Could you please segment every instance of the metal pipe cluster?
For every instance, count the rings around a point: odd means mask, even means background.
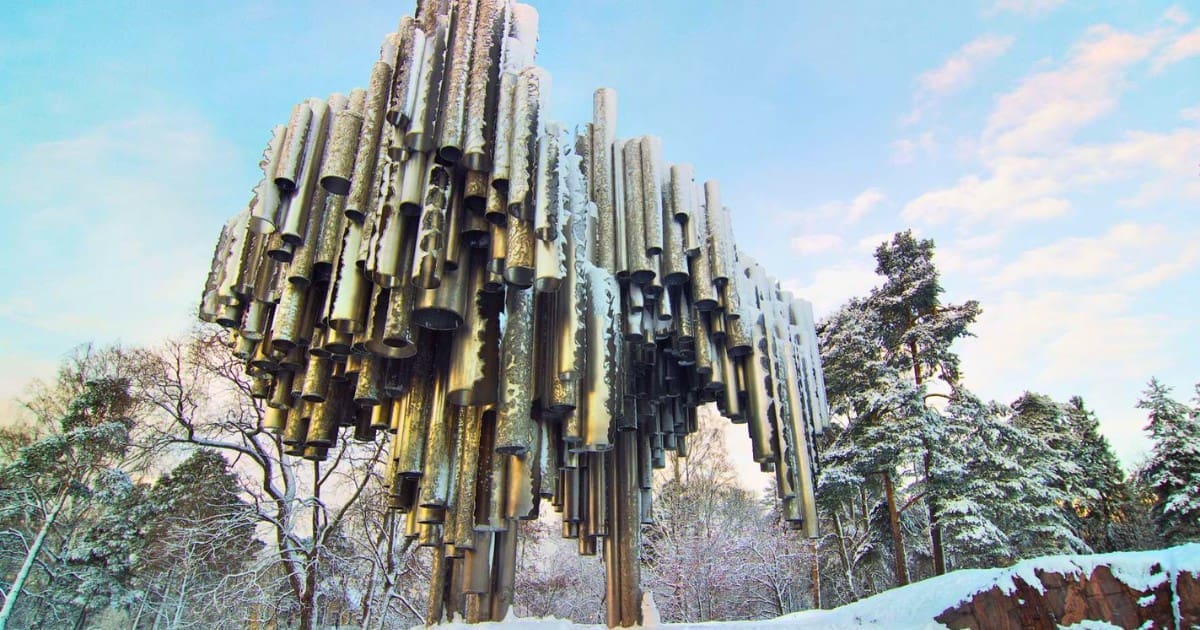
[[[810,536],[816,535],[813,440],[828,420],[810,305],[789,295],[736,245],[717,182],[696,183],[691,165],[666,163],[658,137],[616,138],[616,95],[610,88],[596,91],[593,121],[571,132],[547,117],[548,74],[534,64],[538,14],[532,7],[507,0],[426,0],[386,38],[365,90],[305,100],[272,133],[260,164],[264,174],[249,204],[220,233],[199,316],[226,327],[267,409],[262,429],[278,433],[291,455],[322,461],[343,428],[364,442],[392,435],[387,479],[390,506],[406,517],[405,533],[436,551],[428,620],[458,612],[470,621],[502,620],[513,600],[517,520],[536,518],[542,498],[563,515],[563,536],[578,539],[580,554],[603,554],[608,577],[607,616],[612,626],[638,623],[640,525],[651,521],[652,470],[664,467],[668,450],[684,457],[700,406],[713,402],[722,415],[748,426],[755,461],[775,475],[785,519]]]

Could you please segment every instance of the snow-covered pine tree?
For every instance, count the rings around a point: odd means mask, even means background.
[[[1046,395],[1027,391],[1011,404],[1013,425],[1023,430],[1040,443],[1040,448],[1026,451],[1025,465],[1035,469],[1054,485],[1060,496],[1056,501],[1064,519],[1076,536],[1081,538],[1082,525],[1073,506],[1075,496],[1088,492],[1082,469],[1075,459],[1078,444],[1068,422],[1067,408]]]
[[[1064,408],[1073,446],[1071,455],[1079,469],[1078,480],[1071,499],[1081,538],[1096,552],[1108,552],[1130,549],[1130,541],[1123,539],[1122,527],[1132,498],[1127,479],[1108,440],[1100,431],[1098,419],[1079,396],[1073,396]]]
[[[921,450],[924,390],[886,361],[880,337],[877,313],[864,301],[852,300],[822,322],[819,332],[829,401],[834,414],[847,418],[847,427],[821,456],[823,462],[818,491],[826,505],[860,501],[858,494],[865,485],[881,491],[889,534],[887,541],[893,553],[893,577],[897,585],[908,584],[909,576],[901,519],[904,501],[897,499],[899,473],[914,466],[914,458]]]
[[[959,381],[959,356],[950,348],[957,339],[971,334],[968,329],[980,312],[978,302],[971,300],[958,305],[941,303],[940,296],[943,292],[937,268],[933,263],[934,243],[931,239],[916,239],[908,229],[876,248],[876,273],[886,278],[883,285],[873,290],[866,303],[877,313],[880,338],[889,365],[911,373],[918,389],[931,377],[941,378],[950,388],[952,398]],[[946,571],[939,519],[940,499],[937,489],[928,483],[934,468],[938,466],[938,445],[944,441],[943,426],[937,414],[928,414],[922,427],[921,480],[924,486],[917,489],[927,509],[931,549],[935,573],[942,574]]]
[[[1050,554],[1089,551],[1088,545],[1076,534],[1073,511],[1069,510],[1070,496],[1067,489],[1077,483],[1074,477],[1078,468],[1070,459],[1071,438],[1065,427],[1061,406],[1046,396],[1027,392],[1013,403],[1013,416],[1006,425],[1004,451],[1010,453],[1021,473],[1004,482],[1016,500],[1008,505],[1009,512],[1004,515],[1003,526],[1012,540],[1017,557],[1024,558]]]
[[[941,448],[946,456],[940,457],[931,472],[930,484],[938,488],[943,498],[940,516],[948,564],[953,568],[982,567],[1008,563],[1014,555],[1011,541],[1007,533],[998,525],[1010,510],[1012,481],[1023,475],[1023,471],[1006,451],[1005,428],[999,425],[1003,407],[995,403],[985,403],[960,386],[954,399],[949,402],[943,411],[946,428]]]
[[[1174,544],[1200,540],[1200,428],[1199,411],[1171,398],[1171,388],[1152,378],[1137,405],[1148,412],[1149,421],[1145,429],[1153,440],[1153,447],[1150,459],[1143,471],[1145,483],[1156,494],[1157,500],[1152,509],[1152,514],[1160,534],[1167,543]]]
[[[125,536],[131,524],[107,507],[133,490],[126,474],[118,468],[127,453],[136,400],[131,396],[129,381],[108,365],[109,355],[96,358],[87,353],[60,371],[58,387],[40,393],[28,406],[45,435],[18,450],[16,459],[0,468],[0,554],[18,561],[11,582],[4,585],[7,596],[0,611],[0,630],[12,622],[22,625],[37,623],[86,625],[89,615],[121,599],[127,587],[127,556],[137,543],[136,536]],[[98,527],[110,527],[123,533],[100,545],[88,534]]]

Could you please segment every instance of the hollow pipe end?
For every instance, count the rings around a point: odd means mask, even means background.
[[[320,185],[329,193],[337,195],[349,195],[351,184],[349,178],[333,175],[328,175],[320,179]]]

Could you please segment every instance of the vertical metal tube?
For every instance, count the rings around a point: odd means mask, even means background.
[[[290,193],[296,189],[298,175],[303,164],[304,150],[310,130],[310,125],[313,114],[310,101],[306,100],[294,106],[287,126],[287,130],[280,155],[274,175],[274,181],[279,190],[285,193]]]
[[[410,374],[410,384],[403,396],[404,406],[402,433],[404,438],[398,447],[396,469],[398,475],[413,476],[421,476],[425,469],[423,465],[426,439],[429,432],[428,428],[433,411],[434,392],[436,379],[434,374],[435,366],[434,356],[433,333],[424,333],[419,352],[411,359],[415,362]]]
[[[538,138],[538,145],[533,225],[535,238],[535,289],[540,292],[554,292],[558,290],[566,273],[564,252],[565,238],[562,223],[565,212],[562,206],[562,195],[567,191],[560,191],[559,171],[559,153],[562,128],[555,123],[551,123],[546,132]]]
[[[450,164],[455,164],[462,158],[464,145],[464,124],[470,68],[474,40],[473,36],[479,0],[458,0],[454,8],[450,28],[450,39],[446,57],[441,100],[439,104],[437,137],[438,153],[440,159]]]
[[[449,398],[452,403],[460,405],[478,405],[495,403],[497,398],[499,363],[500,329],[499,325],[501,301],[500,296],[483,291],[487,271],[483,252],[473,252],[468,269],[460,269],[458,273],[469,274],[464,324],[454,332],[451,351],[452,361],[449,385]]]
[[[511,286],[520,289],[525,289],[533,286],[536,273],[534,257],[534,237],[532,224],[528,221],[511,215],[507,220],[506,241],[506,253],[504,273],[504,280]]]
[[[499,81],[496,135],[492,158],[492,185],[502,192],[507,192],[511,173],[511,155],[513,138],[516,95],[518,80],[518,72],[506,67],[501,73]]]
[[[451,464],[454,424],[453,419],[453,411],[448,407],[446,397],[446,385],[449,356],[444,341],[437,346],[433,369],[433,385],[430,393],[429,414],[420,489],[419,503],[422,507],[437,508],[445,508],[449,499],[451,476]]]
[[[501,0],[479,0],[474,31],[474,46],[472,53],[467,90],[465,144],[463,164],[472,171],[487,172],[491,167],[491,156],[496,130],[496,103],[499,85],[499,56],[503,25]]]
[[[430,159],[426,179],[426,190],[417,230],[417,238],[414,250],[411,277],[413,286],[419,289],[436,289],[440,284],[444,273],[446,248],[448,237],[448,214],[452,189],[452,170]]]
[[[417,37],[421,38],[420,46],[423,46],[423,34],[416,26],[415,20],[410,16],[403,16],[397,28],[396,37],[397,48],[393,65],[394,69],[393,77],[385,120],[402,131],[408,126],[411,111],[407,110],[409,89],[414,73],[420,71],[416,68],[421,58],[421,53],[414,50],[417,43]]]
[[[264,150],[260,166],[264,175],[255,188],[255,198],[256,202],[249,225],[252,231],[263,234],[274,232],[278,228],[280,205],[280,191],[274,180],[274,175],[279,166],[286,138],[287,126],[279,125],[272,129],[271,137]]]
[[[670,201],[664,204],[665,249],[663,262],[664,284],[671,285],[688,283],[690,279],[688,261],[690,256],[685,237],[686,225],[690,220],[691,212],[691,193],[694,189],[690,165],[672,165],[669,170],[669,187],[663,196]]]
[[[504,323],[501,340],[499,403],[497,409],[497,427],[495,447],[497,452],[515,454],[526,453],[532,448],[536,439],[536,426],[531,416],[533,388],[533,330],[534,312],[532,291],[511,289],[507,291]]]
[[[381,138],[393,71],[392,66],[384,61],[378,61],[373,66],[363,108],[363,117],[347,202],[345,209],[347,217],[356,222],[362,221],[368,211],[372,190],[376,183],[376,167],[379,159]]]
[[[443,15],[438,17],[432,28],[425,29],[426,37],[420,69],[414,90],[410,98],[412,115],[405,138],[406,144],[416,152],[429,152],[436,148],[434,121],[438,108],[448,31],[447,17]]]
[[[711,180],[704,183],[705,199],[705,206],[707,214],[709,235],[709,257],[711,276],[714,285],[718,287],[723,286],[733,274],[733,237],[727,212],[721,202],[719,184],[715,181]]]
[[[691,281],[690,285],[693,302],[698,310],[707,312],[716,309],[718,305],[718,297],[712,279],[711,249],[709,245],[707,210],[696,203],[693,195],[693,207],[688,224],[696,231],[698,248],[697,254],[689,260],[689,268]],[[696,193],[695,187],[692,193]]]
[[[664,246],[663,208],[661,190],[663,178],[663,160],[661,139],[655,136],[643,136],[640,141],[642,180],[642,195],[643,223],[645,231],[645,249],[647,255],[653,256],[661,253]]]
[[[327,145],[326,155],[320,170],[320,185],[331,194],[340,195],[349,195],[363,121],[363,110],[366,94],[363,89],[355,89],[350,93],[348,106],[335,114],[330,136]]]
[[[613,186],[613,145],[615,141],[617,105],[616,92],[610,88],[601,88],[595,91],[593,99],[592,154],[592,171],[589,175],[592,196],[598,215],[598,253],[599,265],[613,275],[618,272],[617,256],[618,236]]]
[[[305,136],[305,142],[292,185],[292,193],[284,200],[284,214],[279,232],[284,241],[294,246],[302,244],[308,221],[309,207],[317,190],[317,178],[329,126],[330,109],[324,101],[315,98],[307,100],[310,113],[308,120],[308,130]]]
[[[549,89],[549,76],[540,68],[533,66],[523,69],[518,77],[514,100],[514,118],[510,151],[510,174],[507,191],[510,215],[530,220],[534,219],[534,180],[538,149],[537,144],[544,127],[544,122],[541,117],[543,100]]]
[[[636,138],[625,142],[622,148],[624,172],[624,198],[627,245],[626,251],[629,277],[634,284],[644,285],[650,282],[656,275],[649,258],[646,254],[647,220],[645,209],[649,204],[644,204],[643,168],[641,140]]]
[[[467,260],[472,250],[463,247],[459,252],[459,262],[454,269],[445,271],[439,287],[435,289],[416,290],[417,297],[412,314],[412,321],[419,326],[432,330],[456,330],[463,325],[467,304],[469,264]]]
[[[355,255],[358,250],[362,236],[362,226],[352,222],[347,222],[342,249],[336,274],[331,280],[328,299],[329,306],[328,321],[333,330],[343,333],[357,333],[364,329],[366,321],[366,308],[370,295],[370,284],[363,271],[356,263]]]
[[[637,486],[637,460],[634,446],[636,438],[634,432],[619,432],[617,436],[617,459],[619,463],[616,477],[617,485],[615,491],[619,499],[615,526],[618,531],[617,560],[621,601],[621,618],[618,624],[627,627],[641,623],[640,548],[641,495]],[[617,625],[616,620],[609,619],[610,625]]]
[[[476,407],[459,407],[458,424],[456,436],[456,451],[454,463],[456,471],[453,507],[455,512],[453,540],[456,549],[473,549],[476,540],[475,531],[475,517],[477,478],[481,437],[482,408]]]
[[[587,357],[585,397],[585,447],[592,450],[606,450],[611,447],[612,421],[621,413],[617,382],[620,377],[620,338],[617,317],[619,313],[620,291],[616,278],[597,268],[587,279],[589,293],[586,323],[587,335]]]

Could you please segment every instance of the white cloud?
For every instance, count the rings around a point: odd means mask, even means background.
[[[795,237],[791,241],[792,250],[801,255],[809,255],[821,253],[837,250],[842,246],[843,242],[840,236],[833,234],[809,234]]]
[[[1104,235],[1089,237],[1067,237],[1047,245],[1025,251],[996,275],[992,280],[1006,287],[1035,282],[1098,280],[1109,286],[1130,290],[1148,289],[1184,272],[1200,260],[1200,251],[1190,245],[1198,235],[1174,232],[1163,225],[1143,225],[1131,223],[1113,225]]]
[[[1006,12],[1029,16],[1034,16],[1047,13],[1066,3],[1066,0],[996,0],[991,7],[990,12],[995,13],[999,13]]]
[[[1196,121],[1200,122],[1200,105],[1191,107],[1180,110],[1180,117],[1185,120],[1192,121]]]
[[[233,148],[213,135],[205,121],[175,112],[142,114],[100,125],[71,138],[31,146],[0,177],[0,192],[25,211],[12,241],[28,265],[0,290],[0,314],[28,328],[32,335],[60,335],[65,347],[92,339],[137,343],[157,340],[178,332],[195,318],[189,310],[199,297],[220,218],[236,211],[211,182],[232,180]]]
[[[1200,27],[1182,35],[1170,42],[1156,58],[1154,62],[1154,70],[1158,72],[1170,65],[1193,57],[1200,56]]]
[[[785,279],[781,281],[782,288],[791,292],[797,297],[808,300],[813,303],[815,317],[819,318],[831,312],[852,297],[865,295],[882,280],[875,274],[873,260],[865,258],[856,258],[850,261],[823,266],[813,273],[808,283],[796,278]]]
[[[1128,205],[1141,205],[1164,197],[1190,199],[1200,197],[1200,183],[1195,176],[1195,147],[1200,145],[1200,129],[1185,127],[1164,133],[1130,131],[1122,139],[1114,142],[1063,148],[1060,152],[1046,156],[1005,155],[991,160],[987,175],[965,175],[953,186],[924,193],[906,204],[901,214],[906,220],[935,224],[954,222],[966,225],[984,222],[1006,225],[1051,219],[1067,214],[1073,208],[1067,193],[1102,182],[1138,178],[1143,182],[1137,195],[1124,200]]]
[[[1187,24],[1190,20],[1190,16],[1184,8],[1178,5],[1173,5],[1166,10],[1163,16],[1164,20],[1171,24],[1180,25]]]
[[[1025,389],[1046,393],[1061,401],[1080,393],[1099,416],[1104,431],[1124,461],[1130,463],[1149,446],[1141,428],[1145,416],[1134,407],[1140,387],[1151,376],[1170,367],[1170,343],[1181,333],[1179,326],[1160,316],[1134,312],[1135,301],[1125,292],[1100,291],[1092,293],[1048,290],[1029,293],[1012,291],[984,302],[983,311],[973,331],[978,336],[962,341],[960,349],[967,386],[985,397],[1011,401]]]
[[[882,191],[877,188],[869,188],[858,195],[852,200],[846,209],[844,217],[844,223],[849,225],[857,222],[869,213],[882,202],[886,201],[887,197]]]
[[[959,49],[939,67],[921,74],[916,80],[919,90],[925,93],[942,96],[960,90],[972,81],[977,67],[980,63],[994,59],[1004,54],[1011,46],[1014,39],[1010,36],[998,36],[989,34],[976,38]]]
[[[897,164],[908,164],[913,162],[919,157],[933,154],[937,150],[933,132],[926,131],[914,137],[898,139],[891,144],[892,154],[892,161]]]
[[[1004,54],[1011,46],[1014,39],[1010,36],[1001,36],[985,34],[967,43],[957,50],[938,67],[920,74],[916,79],[915,105],[913,110],[905,117],[904,122],[909,124],[917,122],[935,103],[939,99],[959,91],[971,84],[978,69],[982,65]]]
[[[999,97],[983,134],[983,151],[985,155],[1041,152],[1063,148],[1076,132],[1114,109],[1121,93],[1127,86],[1126,73],[1133,65],[1147,58],[1160,38],[1158,33],[1136,34],[1101,25],[1091,27],[1084,38],[1073,46],[1066,60],[1056,68],[1035,73],[1023,79],[1017,88]]]
[[[854,225],[888,199],[882,190],[872,187],[863,191],[850,200],[829,201],[803,211],[777,211],[772,213],[775,221],[787,226],[797,228],[807,233],[830,229],[831,222],[847,227]]]

